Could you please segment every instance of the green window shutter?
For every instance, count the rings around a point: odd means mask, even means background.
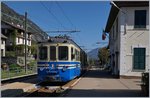
[[[133,69],[138,70],[144,70],[145,68],[145,58],[146,54],[145,56],[146,50],[145,48],[134,48],[134,52],[133,61]]]

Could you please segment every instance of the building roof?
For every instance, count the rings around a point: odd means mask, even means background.
[[[24,28],[22,28],[10,23],[3,20],[1,20],[2,22],[14,28],[24,31]],[[27,33],[31,33],[32,35],[32,32],[28,32],[27,30]]]
[[[8,38],[1,33],[1,38],[7,39]]]
[[[114,2],[119,8],[124,7],[140,7],[149,6],[149,1],[114,1]],[[120,10],[116,7],[112,5],[111,8],[107,22],[105,29],[105,33],[106,31],[107,33],[111,31],[110,30],[116,18],[119,11]]]

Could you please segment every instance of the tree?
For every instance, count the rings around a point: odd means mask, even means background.
[[[107,48],[105,47],[101,48],[100,48],[98,52],[98,57],[101,64],[103,65],[107,63],[108,63],[109,52]]]
[[[37,54],[37,50],[38,46],[36,42],[32,40],[32,44],[30,48],[31,50],[31,54]]]
[[[90,58],[88,62],[90,66],[91,65],[94,65],[94,59]]]
[[[16,49],[16,38],[18,31],[17,29],[14,29],[12,33],[12,50],[15,51]]]

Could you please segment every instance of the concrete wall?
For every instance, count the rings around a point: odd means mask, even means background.
[[[150,63],[150,42],[149,25],[149,8],[147,7],[124,7],[122,8],[121,8],[123,12],[119,11],[119,12],[116,18],[110,31],[110,54],[111,56],[110,63],[113,68],[113,72],[114,74],[118,74],[118,71],[120,71],[119,75],[132,76],[141,76],[141,72],[143,71],[137,71],[133,70],[133,49],[136,47],[142,47],[146,48],[146,67],[145,71],[148,71]],[[134,29],[134,11],[136,10],[146,10],[147,12],[147,17],[146,21],[147,21],[146,25],[146,29]],[[117,21],[118,18],[118,33],[116,27]],[[113,66],[113,59],[115,62],[115,66]],[[117,50],[118,54],[116,52]],[[114,39],[113,37],[114,35]]]

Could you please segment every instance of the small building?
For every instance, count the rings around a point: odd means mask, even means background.
[[[5,36],[1,33],[1,57],[4,57],[5,55],[5,45],[7,37]]]
[[[24,31],[23,26],[19,25],[16,25],[12,23],[8,23],[8,22],[2,20],[1,23],[1,28],[2,34],[6,36],[7,37],[6,44],[6,51],[16,51],[17,55],[23,55],[24,52],[25,54],[25,48],[24,50],[25,46],[25,35]],[[31,52],[31,49],[29,48],[31,45],[31,37],[32,33],[31,32],[27,32],[27,51],[29,52],[27,52],[30,56]]]
[[[116,75],[125,76],[141,76],[141,73],[147,71],[148,71],[150,63],[150,43],[149,24],[149,1],[115,1],[110,3],[112,4],[111,8],[107,22],[105,29],[105,32],[109,33],[109,39],[110,59],[110,64],[112,69],[112,73]]]

